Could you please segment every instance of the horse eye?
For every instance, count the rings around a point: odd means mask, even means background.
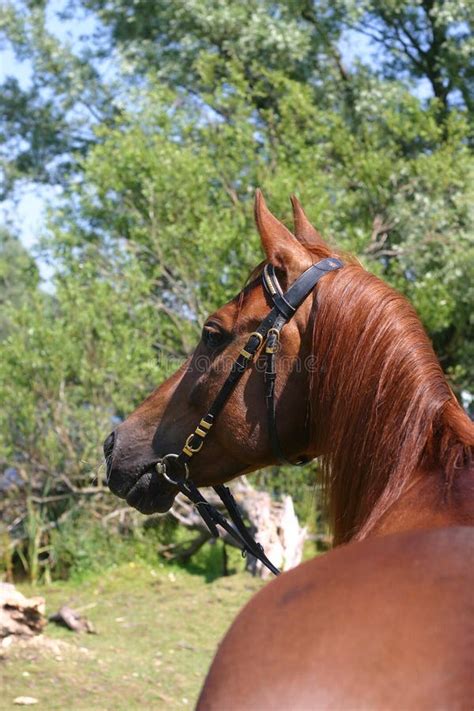
[[[225,334],[214,326],[204,326],[202,337],[203,342],[210,348],[216,348],[220,346],[224,342],[225,338]]]

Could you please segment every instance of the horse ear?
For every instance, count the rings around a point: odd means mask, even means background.
[[[296,262],[300,264],[302,259],[307,260],[307,254],[291,232],[276,218],[273,215],[267,207],[261,191],[258,188],[255,195],[255,204],[254,208],[256,224],[261,238],[263,248],[269,261],[275,266],[284,269]]]
[[[297,239],[304,244],[308,245],[322,245],[326,246],[326,244],[318,230],[311,224],[298,200],[294,194],[291,198],[294,222],[294,231]]]

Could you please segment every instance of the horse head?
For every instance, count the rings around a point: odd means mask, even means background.
[[[169,454],[179,452],[220,391],[239,354],[273,305],[261,279],[262,265],[256,269],[247,286],[233,299],[208,317],[203,327],[201,339],[194,352],[178,371],[156,389],[104,442],[108,481],[111,490],[144,513],[169,510],[177,491],[176,487],[156,469],[156,464]],[[265,402],[264,377],[260,348],[251,366],[246,369],[215,422],[202,450],[195,453],[188,465],[194,483],[198,486],[216,485],[275,462],[277,458],[272,448]],[[309,394],[311,376],[312,330],[309,326],[312,319],[314,292],[301,305],[282,331],[278,346],[278,377],[275,394],[279,438],[287,459],[312,458],[320,454],[324,445],[320,438],[312,438],[309,428]],[[310,223],[297,199],[293,197],[294,234],[272,215],[258,190],[255,201],[255,217],[267,263],[273,266],[278,284],[285,290],[314,263],[330,255],[330,249]],[[335,274],[328,274],[326,279],[333,279]]]

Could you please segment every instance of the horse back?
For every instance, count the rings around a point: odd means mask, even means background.
[[[199,711],[225,710],[334,709],[472,709],[474,701],[474,527],[454,527],[394,534],[346,545],[284,574],[261,590],[238,616],[221,645],[211,668],[198,704]]]

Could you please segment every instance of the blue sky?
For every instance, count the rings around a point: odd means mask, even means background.
[[[40,238],[45,222],[45,212],[48,204],[53,203],[58,194],[58,189],[42,185],[26,185],[21,187],[16,191],[15,198],[0,203],[0,219],[3,224],[11,225],[13,231],[19,235],[24,245],[34,253],[34,248]],[[74,48],[78,48],[82,40],[82,36],[91,34],[96,26],[90,15],[84,17],[81,22],[65,20],[58,15],[67,7],[67,0],[53,0],[48,9],[48,29],[62,40],[68,42]],[[0,82],[4,81],[7,76],[14,76],[23,88],[27,88],[30,82],[32,74],[30,62],[24,61],[19,61],[10,48],[6,47],[0,50]],[[44,262],[38,259],[41,275],[46,282],[51,270]]]

